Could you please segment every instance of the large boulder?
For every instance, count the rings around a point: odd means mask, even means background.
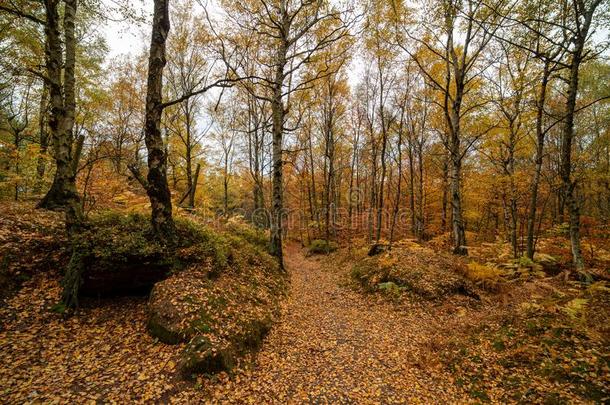
[[[176,273],[155,285],[149,298],[148,315],[148,329],[151,335],[168,344],[187,342],[180,365],[185,373],[202,372],[208,373],[231,369],[241,355],[258,346],[278,315],[280,297],[284,294],[286,283],[285,276],[273,258],[259,248],[239,238],[227,238],[230,251],[226,268],[219,272],[212,269],[210,264],[200,264]]]
[[[167,278],[171,273],[201,262],[210,264],[209,269],[219,270],[226,265],[227,253],[222,238],[214,231],[185,219],[176,218],[177,236],[175,243],[169,245],[155,238],[151,226],[149,217],[141,214],[125,214],[112,211],[98,213],[91,217],[87,225],[73,240],[74,253],[71,265],[79,266],[80,276],[79,295],[99,297],[148,294],[156,283]]]
[[[143,295],[148,294],[154,285],[168,276],[173,266],[166,261],[158,257],[143,257],[135,256],[125,261],[118,261],[115,263],[108,263],[107,261],[102,265],[93,257],[89,258],[83,276],[80,292],[81,296],[110,296]]]
[[[381,290],[395,293],[399,291],[409,292],[430,300],[440,299],[453,294],[460,294],[477,297],[471,284],[462,275],[461,263],[448,255],[431,250],[409,240],[396,242],[391,250],[387,250],[372,256],[367,256],[358,261],[352,271],[352,277],[367,289],[372,291]]]

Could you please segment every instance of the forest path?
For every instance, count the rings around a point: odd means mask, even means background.
[[[255,365],[248,370],[238,373],[232,381],[213,387],[213,401],[249,403],[433,403],[463,401],[451,379],[438,368],[432,370],[426,356],[421,353],[422,347],[426,347],[426,329],[432,327],[418,315],[399,311],[390,303],[378,302],[352,289],[347,283],[350,265],[332,262],[323,257],[305,257],[298,245],[289,245],[285,254],[286,264],[291,277],[291,294],[284,304],[282,317],[269,334],[256,358]]]

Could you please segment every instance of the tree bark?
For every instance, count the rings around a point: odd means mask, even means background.
[[[542,170],[544,148],[546,132],[543,128],[543,119],[544,109],[546,102],[546,98],[547,88],[550,76],[549,60],[545,60],[544,64],[539,95],[536,105],[536,138],[535,167],[534,174],[531,185],[530,202],[527,221],[527,230],[526,253],[528,258],[533,259],[535,252],[535,238],[536,218],[538,199],[538,192]]]
[[[574,137],[574,122],[576,107],[576,102],[579,84],[579,72],[589,31],[596,8],[601,4],[601,0],[595,0],[589,4],[582,1],[574,1],[573,16],[576,30],[572,39],[573,47],[571,51],[571,58],[569,68],[568,86],[564,124],[561,139],[560,177],[562,181],[564,200],[567,205],[569,217],[569,229],[573,263],[576,271],[590,281],[590,275],[584,271],[585,266],[580,243],[580,206],[576,194],[577,181],[572,179],[572,145]]]
[[[572,170],[572,163],[571,156],[574,133],[574,114],[578,89],[580,58],[580,52],[577,51],[573,56],[571,64],[566,105],[566,110],[565,123],[561,139],[561,154],[560,175],[562,182],[564,200],[567,205],[569,216],[569,228],[570,240],[574,267],[579,272],[584,270],[584,261],[582,255],[580,243],[580,207],[575,195],[576,181],[572,180],[571,172]]]
[[[156,235],[164,240],[171,241],[175,239],[175,226],[172,215],[172,207],[171,194],[167,179],[167,155],[161,130],[161,119],[163,110],[162,101],[163,70],[166,63],[165,51],[166,47],[166,40],[170,29],[169,8],[169,0],[154,0],[154,6],[153,23],[149,56],[145,118],[145,142],[148,154],[147,194],[151,204],[151,220],[153,229]]]
[[[272,159],[273,163],[272,194],[271,235],[270,242],[270,253],[277,258],[281,268],[284,266],[282,241],[283,229],[282,225],[283,213],[283,131],[285,110],[283,100],[283,95],[284,69],[286,64],[287,44],[283,40],[277,50],[275,74],[274,79],[273,97],[271,102],[272,114]]]
[[[43,82],[42,94],[41,95],[39,111],[39,120],[38,124],[39,128],[39,141],[40,147],[37,161],[36,170],[37,177],[34,189],[34,192],[37,194],[41,192],[44,181],[44,178],[46,170],[46,156],[48,148],[48,143],[49,137],[47,132],[48,100],[48,86],[46,82]]]
[[[450,147],[450,185],[452,218],[453,240],[453,253],[459,255],[468,255],[466,244],[465,228],[462,215],[461,184],[461,169],[462,159],[460,145],[459,105],[457,100],[462,101],[458,94],[455,104],[457,104],[450,113],[452,131],[451,129],[449,149]]]
[[[73,169],[73,131],[75,112],[75,78],[74,74],[76,51],[75,24],[76,10],[76,0],[66,0],[63,19],[65,51],[65,63],[62,56],[62,42],[60,28],[60,18],[57,0],[45,0],[46,23],[45,28],[46,47],[45,54],[51,112],[49,119],[49,127],[56,165],[56,169],[52,185],[48,192],[38,204],[38,208],[53,209],[64,209],[66,213],[66,224],[69,230],[83,221],[79,198],[76,187],[76,173]]]

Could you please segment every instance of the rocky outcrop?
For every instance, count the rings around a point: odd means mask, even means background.
[[[161,341],[170,344],[187,342],[181,357],[181,368],[186,373],[209,373],[231,369],[243,354],[258,347],[278,315],[280,298],[284,294],[286,285],[285,275],[274,260],[259,248],[238,238],[229,238],[230,249],[229,264],[221,271],[215,271],[210,264],[200,264],[174,274],[154,286],[149,299],[148,331]]]

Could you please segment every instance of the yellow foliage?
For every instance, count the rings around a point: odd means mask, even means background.
[[[483,264],[475,262],[471,262],[467,265],[465,277],[485,288],[492,289],[496,289],[499,282],[501,282],[504,274],[502,270],[491,264]]]
[[[576,319],[583,315],[589,300],[582,298],[575,298],[567,303],[562,309],[571,319]]]
[[[398,262],[398,258],[397,257],[390,254],[385,254],[379,259],[378,263],[380,268],[388,269],[389,268],[393,267]]]

